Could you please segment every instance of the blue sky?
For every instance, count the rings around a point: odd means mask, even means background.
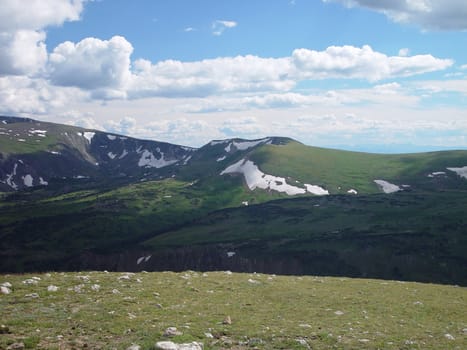
[[[467,147],[467,49],[467,3],[462,0],[399,0],[391,1],[347,0],[203,0],[99,0],[30,0],[27,9],[21,0],[4,0],[0,12],[0,114],[19,115],[193,146],[199,146],[211,140],[232,137],[257,138],[272,135],[289,136],[310,145],[380,152],[402,152]]]

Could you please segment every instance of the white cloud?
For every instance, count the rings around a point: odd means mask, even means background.
[[[25,3],[24,1],[10,0],[3,0],[0,7],[0,75],[33,75],[40,72],[47,60],[47,54],[45,42],[45,33],[42,29],[48,26],[57,26],[62,24],[66,21],[78,20],[83,7],[83,0],[30,0]]]
[[[50,55],[49,64],[49,72],[51,80],[54,84],[64,86],[73,86],[89,90],[97,90],[97,96],[102,98],[125,97],[124,89],[130,78],[130,56],[133,50],[132,45],[124,38],[120,36],[115,36],[108,40],[102,40],[94,38],[86,38],[76,44],[68,41],[57,46]]]
[[[407,48],[401,48],[399,51],[399,56],[404,57],[405,57],[409,56],[410,52],[411,51]]]
[[[349,7],[358,6],[364,7],[384,14],[395,22],[406,23],[415,23],[425,29],[444,30],[467,30],[467,2],[464,0],[383,0],[379,1],[369,0],[321,0],[324,2],[339,2]]]
[[[18,30],[13,32],[0,32],[0,75],[23,75],[21,74],[31,75],[41,70],[47,60],[47,55],[46,46],[44,42],[45,38],[45,33],[41,31],[27,30]]]
[[[24,76],[7,76],[5,77],[0,77],[0,99],[1,113],[6,114],[46,114],[69,105],[73,101],[85,99],[86,94],[80,90],[72,88],[59,88],[51,86],[45,79],[34,79]]]
[[[389,56],[373,50],[370,46],[365,45],[361,48],[345,45],[347,46],[332,46],[323,51],[317,51],[305,49],[295,49],[291,57],[297,70],[296,74],[298,79],[354,78],[359,79],[365,79],[369,81],[376,81],[396,77],[405,77],[448,68],[453,64],[453,60],[436,58],[431,55],[419,55],[407,57]]]
[[[222,35],[225,30],[229,28],[233,28],[237,26],[237,22],[233,21],[221,20],[217,20],[212,23],[212,31],[213,35],[219,36]]]

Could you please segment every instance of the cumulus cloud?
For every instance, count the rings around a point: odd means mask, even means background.
[[[408,57],[392,56],[388,56],[384,54],[373,50],[370,46],[365,45],[361,48],[347,45],[345,46],[332,46],[323,51],[317,51],[305,49],[298,49],[293,51],[292,58],[293,63],[296,68],[297,79],[351,78],[364,79],[372,82],[395,77],[405,77],[445,69],[453,65],[453,61],[449,59],[442,59],[436,58],[431,55],[417,55]]]
[[[3,0],[0,7],[0,75],[33,75],[41,71],[47,60],[47,54],[45,42],[46,33],[42,30],[46,27],[60,25],[67,21],[78,20],[83,7],[83,0],[31,0],[26,3],[15,0]]]
[[[130,78],[130,56],[133,50],[132,45],[123,37],[119,36],[115,36],[108,40],[102,40],[95,38],[86,38],[76,44],[68,41],[57,46],[50,55],[49,64],[49,72],[51,80],[54,84],[62,86],[73,86],[89,90],[107,89],[101,93],[104,98],[106,92],[109,96],[124,97],[124,94],[117,93],[124,88]]]
[[[59,88],[51,86],[45,79],[34,79],[24,76],[7,76],[5,77],[0,77],[0,99],[1,113],[18,115],[19,114],[46,114],[58,108],[62,108],[70,103],[70,102],[85,98],[86,94],[79,89],[69,88]]]
[[[137,98],[153,96],[176,97],[203,97],[217,94],[273,91],[284,92],[290,91],[299,81],[329,79],[360,79],[372,82],[399,77],[406,77],[446,69],[453,64],[453,60],[436,58],[431,55],[419,55],[403,57],[397,56],[389,56],[373,50],[370,46],[366,45],[360,48],[352,46],[332,46],[323,51],[304,49],[294,50],[291,56],[279,58],[265,58],[252,55],[220,58],[191,62],[168,60],[153,64],[146,60],[137,60],[134,64],[131,80],[127,90],[129,98]]]
[[[218,36],[222,35],[225,30],[229,28],[233,28],[237,26],[237,22],[233,21],[221,20],[217,20],[212,23],[212,31],[213,35]]]
[[[467,30],[467,2],[464,0],[382,0],[378,1],[368,0],[321,0],[324,2],[338,2],[343,4],[348,7],[359,6],[383,13],[393,21],[403,23],[415,23],[425,29],[444,30]]]

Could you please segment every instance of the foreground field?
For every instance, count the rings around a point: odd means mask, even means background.
[[[227,272],[141,273],[134,274],[126,273],[85,272],[26,275],[1,275],[2,293],[0,297],[1,322],[0,349],[6,349],[22,342],[25,348],[38,349],[126,349],[134,344],[144,349],[154,349],[157,341],[168,340],[177,343],[201,342],[205,349],[454,349],[467,349],[467,289],[461,287],[391,281],[317,277],[279,276],[259,274],[239,274]],[[168,327],[176,327],[181,334],[169,337],[163,335]]]

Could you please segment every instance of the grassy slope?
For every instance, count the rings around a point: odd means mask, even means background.
[[[4,259],[10,258],[8,265],[14,264],[16,270],[50,268],[52,261],[89,249],[97,249],[103,252],[119,250],[157,233],[187,222],[216,209],[241,205],[241,201],[263,202],[272,198],[279,198],[264,192],[250,193],[241,184],[239,178],[219,178],[214,181],[194,184],[173,179],[145,182],[104,189],[84,189],[63,194],[52,194],[49,188],[5,196],[0,203],[0,253]],[[1,265],[5,268],[5,259]]]
[[[250,157],[254,161],[259,164],[262,171],[266,173],[285,177],[289,176],[302,182],[323,186],[332,193],[346,193],[350,188],[355,189],[360,193],[372,193],[381,192],[372,180],[381,179],[400,185],[407,183],[416,186],[429,187],[431,183],[427,175],[435,171],[446,171],[446,167],[461,167],[467,164],[467,151],[452,151],[394,155],[388,155],[343,151],[306,146],[296,141],[292,141],[285,146],[265,145],[255,150]],[[467,186],[467,182],[463,184],[453,175],[455,184]]]
[[[221,272],[212,272],[203,275],[191,272],[181,273],[141,273],[129,276],[129,280],[119,278],[122,274],[89,272],[86,279],[79,278],[85,274],[69,273],[41,274],[37,285],[26,285],[21,282],[34,275],[0,275],[0,283],[9,281],[13,286],[12,294],[0,296],[0,308],[2,312],[2,324],[9,328],[10,333],[0,336],[0,348],[4,349],[10,343],[21,341],[30,349],[67,349],[72,348],[113,349],[125,349],[133,343],[141,346],[143,350],[153,349],[156,342],[165,339],[162,335],[166,327],[175,326],[184,334],[171,339],[175,342],[200,341],[208,349],[365,349],[465,349],[467,345],[466,335],[467,289],[458,287],[388,281],[333,278],[271,276],[258,274],[228,274]],[[57,292],[47,292],[49,284],[60,288]],[[228,314],[231,318],[232,325],[221,324]],[[35,299],[25,296],[35,292],[40,296]],[[98,291],[90,289],[95,283],[101,287]],[[213,333],[214,339],[207,338],[204,333]],[[80,293],[73,289],[81,284]]]
[[[157,250],[187,246],[229,245],[242,258],[270,262],[268,263],[295,261],[303,273],[361,276],[467,284],[467,277],[465,269],[467,245],[465,208],[467,208],[466,192],[430,193],[361,196],[363,197],[335,196],[275,201],[255,206],[214,212],[191,224],[155,237],[146,242],[147,246]]]

